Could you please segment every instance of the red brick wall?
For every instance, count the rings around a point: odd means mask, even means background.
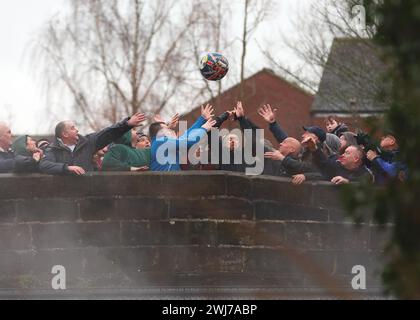
[[[264,134],[266,138],[276,145],[278,145],[268,129],[268,125],[257,113],[258,108],[267,103],[278,109],[277,114],[277,119],[282,126],[291,137],[300,137],[302,133],[302,126],[310,123],[310,110],[313,100],[313,95],[307,93],[284,80],[267,70],[263,70],[246,80],[245,96],[242,102],[244,106],[246,116],[257,125],[265,130]],[[232,110],[240,96],[239,86],[236,86],[224,92],[221,96],[209,102],[214,106],[216,115],[220,114],[227,110]],[[182,117],[182,120],[187,120],[189,127],[200,114],[199,108]],[[221,127],[231,129],[237,127],[236,123],[228,121]]]

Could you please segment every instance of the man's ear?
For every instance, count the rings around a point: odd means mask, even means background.
[[[69,134],[68,133],[66,128],[65,131],[64,129],[61,135],[62,137],[67,138],[68,138]]]
[[[394,146],[398,143],[397,142],[395,137],[391,137],[392,143],[391,142],[392,146]]]
[[[290,154],[294,155],[295,153],[296,155],[296,148],[292,147],[290,147]]]

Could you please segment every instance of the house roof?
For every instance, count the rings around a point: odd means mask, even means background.
[[[384,101],[380,101],[379,97],[384,87],[382,77],[386,70],[386,66],[380,59],[380,54],[378,49],[372,41],[367,39],[360,39],[336,38],[333,42],[329,56],[323,74],[318,91],[311,108],[311,113],[382,113],[387,109],[387,105]]]
[[[272,70],[268,68],[264,68],[250,76],[244,80],[245,84],[250,80],[257,78],[263,74],[267,74],[275,78],[290,87],[290,89],[294,89],[299,91],[309,97],[313,97],[313,94],[303,88],[292,82],[284,78],[277,74]],[[197,107],[193,109],[187,111],[181,115],[181,118],[189,114],[193,113],[197,111],[201,108],[201,105],[205,105],[217,99],[217,97],[214,97],[209,100],[201,104]],[[237,84],[223,91],[219,96],[224,96],[228,94],[232,91],[232,92],[239,89],[240,83]],[[256,92],[253,93],[256,94]]]

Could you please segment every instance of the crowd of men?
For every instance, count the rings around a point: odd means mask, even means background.
[[[364,180],[377,184],[383,184],[393,180],[404,181],[407,177],[406,167],[399,159],[399,148],[397,140],[393,134],[389,133],[384,134],[377,145],[371,144],[366,135],[349,131],[348,127],[331,116],[326,118],[325,129],[317,126],[303,126],[301,139],[289,137],[275,117],[276,110],[267,105],[261,107],[257,113],[267,122],[268,128],[278,142],[278,146],[274,146],[266,139],[260,142],[254,134],[252,139],[243,139],[236,134],[230,133],[220,137],[216,142],[210,138],[211,132],[221,127],[225,121],[237,121],[242,131],[249,130],[256,132],[259,128],[246,117],[242,103],[238,102],[235,108],[215,117],[213,107],[208,105],[201,107],[201,115],[193,125],[181,135],[177,131],[179,120],[178,113],[167,123],[160,115],[154,116],[147,133],[138,129],[146,119],[146,115],[138,113],[98,132],[82,136],[73,121],[62,121],[56,125],[54,142],[43,139],[36,141],[31,137],[26,135],[17,137],[13,143],[11,129],[5,123],[0,123],[0,173],[23,173],[38,172],[57,175],[62,174],[82,175],[92,171],[137,171],[221,170],[243,172],[253,164],[235,160],[236,155],[245,153],[245,143],[251,144],[251,149],[255,153],[257,144],[261,143],[264,151],[262,159],[255,159],[263,162],[263,175],[290,177],[293,184],[299,185],[309,180],[326,180],[336,184],[342,184]],[[188,150],[195,148],[193,156],[199,158],[205,153],[212,159],[210,154],[217,150],[218,162],[195,162],[185,158],[182,147]],[[167,162],[162,162],[160,154],[164,145],[165,149]],[[208,137],[205,144],[201,143],[204,137]]]

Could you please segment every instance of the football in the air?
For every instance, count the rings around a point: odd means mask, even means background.
[[[227,59],[222,54],[218,53],[205,53],[202,57],[200,61],[200,70],[203,77],[208,80],[214,81],[221,80],[227,73],[229,69],[229,64]]]

